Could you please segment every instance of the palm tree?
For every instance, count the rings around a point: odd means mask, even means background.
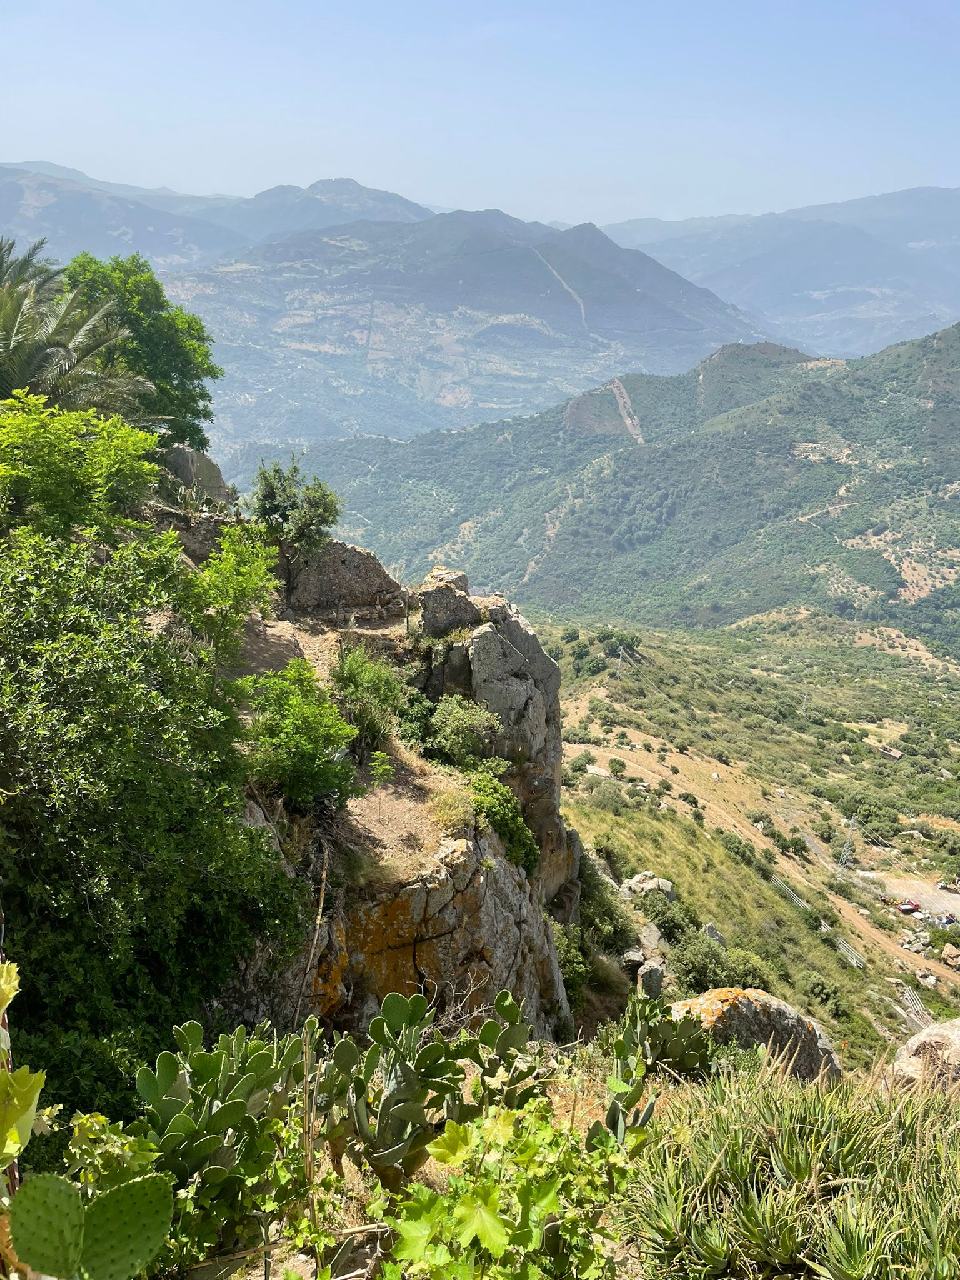
[[[62,271],[40,257],[44,241],[38,241],[17,257],[13,240],[0,238],[0,401],[10,397],[18,388],[46,396],[50,402],[66,409],[93,409],[106,414],[121,413],[137,425],[148,421],[141,408],[143,397],[153,390],[150,381],[121,367],[110,368],[103,358],[128,335],[116,317],[112,301],[91,311],[84,307],[76,292],[62,290]]]

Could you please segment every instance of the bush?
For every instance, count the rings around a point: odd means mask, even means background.
[[[357,730],[351,747],[359,763],[363,764],[373,750],[380,748],[396,727],[398,713],[407,701],[407,690],[395,669],[382,660],[371,657],[361,645],[343,648],[331,672],[331,679],[346,719]]]
[[[321,808],[338,809],[357,791],[354,766],[347,752],[358,731],[346,722],[326,691],[320,687],[314,670],[305,659],[294,659],[283,670],[246,678],[237,683],[252,710],[250,765],[253,779],[266,790],[282,795],[294,811],[308,814]]]
[[[279,585],[271,570],[273,555],[261,529],[253,524],[225,526],[218,545],[198,571],[187,578],[192,623],[197,630],[211,641],[220,660],[235,658],[240,649],[245,619],[252,609],[266,610],[271,596]]]
[[[694,934],[683,938],[671,951],[670,964],[679,988],[684,994],[695,995],[714,988],[735,985],[732,980],[729,958],[725,948],[705,934]]]
[[[24,523],[51,536],[68,537],[76,527],[93,528],[105,535],[120,517],[135,514],[159,472],[157,466],[146,459],[157,438],[130,426],[118,417],[103,419],[93,411],[69,412],[47,407],[44,397],[18,393],[12,399],[0,401],[0,534]]]
[[[539,849],[532,833],[524,820],[518,800],[507,786],[487,771],[481,770],[472,775],[472,786],[476,816],[487,821],[503,842],[507,856],[514,864],[532,874],[539,862]]]
[[[581,930],[577,925],[563,925],[553,922],[553,932],[561,974],[571,1008],[576,1010],[582,1007],[584,992],[591,976],[591,967],[588,961]]]
[[[431,738],[433,749],[448,762],[459,768],[473,768],[483,756],[490,756],[494,734],[501,728],[499,718],[487,709],[458,695],[448,695],[440,699],[433,713]]]
[[[208,646],[187,624],[192,598],[178,540],[172,535],[128,540],[109,552],[83,542],[63,543],[21,528],[4,539],[0,561],[0,842],[8,950],[23,966],[22,1022],[14,1029],[14,1054],[49,1063],[49,1098],[74,1108],[128,1112],[132,1100],[124,1078],[131,1061],[155,1051],[173,1020],[194,1015],[212,994],[222,990],[259,938],[284,946],[297,930],[302,895],[262,836],[241,823],[246,762],[240,749],[243,727]],[[170,628],[147,625],[155,610],[172,619]]]
[[[609,771],[614,778],[622,778],[626,771],[626,764],[621,758],[611,757],[609,761]]]
[[[637,931],[632,917],[616,889],[599,871],[593,856],[586,852],[581,861],[580,874],[581,893],[580,908],[580,923],[582,939],[588,950],[596,950],[618,956],[637,942]]]
[[[689,932],[700,928],[701,922],[696,912],[692,907],[677,900],[670,902],[663,893],[658,890],[646,894],[643,901],[644,909],[648,917],[656,923],[667,942],[673,945],[680,943]]]

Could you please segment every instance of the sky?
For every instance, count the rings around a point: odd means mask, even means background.
[[[5,161],[46,160],[82,169],[97,178],[204,193],[250,194],[274,185],[346,176],[440,207],[501,208],[519,217],[573,222],[760,212],[923,185],[959,186],[960,6],[956,0],[803,0],[724,0],[648,3],[644,0],[513,0],[365,0],[361,3],[287,0],[0,0]]]

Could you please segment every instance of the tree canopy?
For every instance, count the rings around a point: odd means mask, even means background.
[[[105,262],[85,253],[75,257],[66,270],[66,282],[81,305],[91,311],[109,305],[124,334],[103,353],[103,372],[127,371],[148,379],[150,387],[141,398],[142,412],[155,421],[164,443],[183,443],[202,449],[208,443],[204,425],[213,420],[209,382],[222,376],[222,369],[214,362],[211,351],[211,337],[199,317],[171,303],[148,261],[138,253],[126,258],[114,257]]]

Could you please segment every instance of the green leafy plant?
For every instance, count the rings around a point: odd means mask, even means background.
[[[346,1097],[347,1124],[342,1130],[345,1149],[355,1163],[368,1165],[384,1186],[394,1191],[427,1160],[427,1145],[438,1131],[446,1107],[459,1093],[465,1073],[459,1061],[464,1054],[438,1037],[429,1035],[435,1014],[421,994],[406,997],[394,992],[385,998],[379,1014],[367,1029],[372,1044],[364,1054],[350,1038],[340,1039],[333,1048],[333,1065],[349,1082]]]
[[[102,418],[94,410],[67,411],[48,405],[44,397],[15,391],[12,399],[0,400],[0,534],[23,524],[56,537],[67,537],[78,527],[93,528],[106,537],[122,518],[136,513],[156,478],[159,468],[147,458],[157,438],[128,424],[118,417]]]
[[[304,1076],[303,1042],[300,1036],[278,1037],[266,1026],[250,1034],[241,1026],[231,1035],[221,1035],[212,1050],[204,1049],[202,1027],[193,1021],[173,1029],[179,1052],[163,1052],[153,1068],[144,1067],[137,1073],[137,1091],[145,1104],[144,1119],[131,1126],[131,1132],[158,1148],[156,1170],[170,1174],[179,1195],[168,1261],[181,1267],[214,1254],[232,1254],[267,1242],[270,1218],[282,1212],[283,1197],[271,1180],[271,1169],[277,1157],[283,1125]]]
[[[431,746],[442,758],[458,768],[467,769],[474,767],[479,760],[490,755],[494,736],[501,727],[499,718],[487,709],[459,695],[446,695],[440,698],[433,713]]]
[[[411,1188],[384,1216],[397,1233],[391,1261],[383,1271],[388,1280],[481,1276],[494,1280],[566,1277],[614,1277],[615,1267],[610,1239],[599,1223],[612,1181],[621,1181],[627,1159],[609,1145],[584,1146],[578,1134],[554,1123],[549,1102],[540,1098],[519,1111],[496,1107],[466,1125],[451,1121],[428,1149],[435,1160],[449,1170],[450,1176],[442,1192],[421,1184]]]
[[[252,776],[262,788],[282,795],[294,810],[307,813],[323,807],[340,808],[356,792],[355,767],[347,751],[357,735],[357,730],[346,722],[328,693],[320,685],[312,666],[304,659],[293,659],[284,669],[238,680],[237,687],[252,709],[250,765]]]
[[[470,776],[476,816],[488,823],[502,841],[508,858],[516,865],[531,873],[535,870],[539,862],[540,852],[533,834],[525,821],[518,801],[509,787],[487,770],[478,770]]]
[[[365,763],[373,751],[381,747],[395,728],[397,715],[406,698],[405,688],[395,669],[382,660],[372,657],[362,645],[343,647],[329,675],[346,719],[356,730],[352,748],[360,764]]]

